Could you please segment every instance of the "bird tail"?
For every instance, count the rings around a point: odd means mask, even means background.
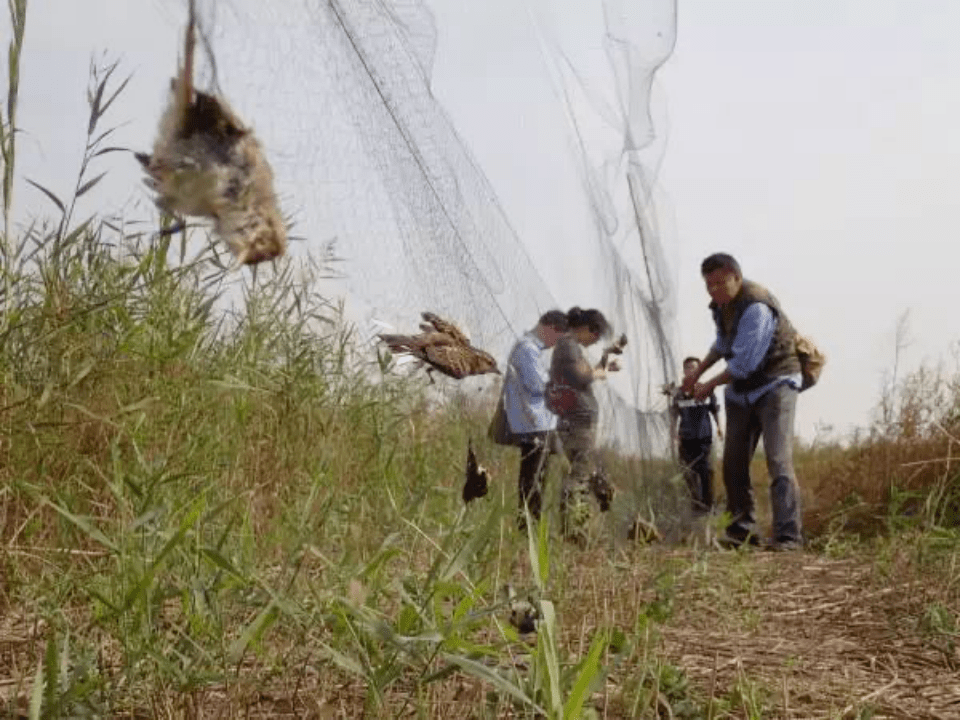
[[[196,47],[196,15],[195,0],[188,0],[188,14],[184,37],[184,50],[183,63],[179,70],[176,78],[172,80],[173,102],[171,109],[171,117],[176,125],[172,128],[178,136],[185,134],[188,115],[188,109],[192,105],[194,91],[193,80],[195,51]]]

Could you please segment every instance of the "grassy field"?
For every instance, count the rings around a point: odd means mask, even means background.
[[[7,103],[2,136],[5,221],[0,342],[0,713],[15,717],[139,718],[362,717],[934,718],[960,715],[960,686],[956,683],[960,566],[955,445],[960,434],[960,385],[955,372],[923,368],[882,397],[882,420],[855,438],[796,447],[810,550],[789,555],[717,551],[709,540],[716,527],[687,521],[682,483],[666,462],[605,459],[619,491],[613,511],[598,517],[586,551],[566,546],[556,537],[556,492],[551,493],[545,522],[531,535],[516,531],[516,452],[488,444],[489,396],[443,386],[446,404],[420,379],[401,376],[387,357],[358,342],[334,303],[316,290],[328,267],[286,262],[241,277],[226,275],[215,248],[190,261],[180,236],[155,237],[93,219],[74,219],[71,200],[49,195],[55,213],[49,223],[14,232],[9,221],[15,142],[15,103]],[[88,148],[74,195],[91,190],[102,167],[102,116],[119,83],[103,71],[95,78]],[[460,495],[468,437],[495,478],[489,495],[464,508]],[[537,632],[520,635],[511,624],[508,586],[540,613]],[[648,545],[627,540],[626,529],[638,512],[661,527],[665,541]],[[15,77],[23,24],[15,24],[10,77]],[[761,507],[767,491],[761,458],[754,476]],[[549,485],[555,492],[565,467],[556,462]],[[10,5],[16,22],[27,9],[22,0]]]

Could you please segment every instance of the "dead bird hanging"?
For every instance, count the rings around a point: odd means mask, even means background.
[[[468,504],[473,500],[487,495],[489,487],[490,475],[489,470],[478,463],[472,444],[472,440],[468,440],[468,448],[467,461],[465,471],[465,482],[462,493],[464,503]]]
[[[156,204],[162,211],[178,217],[193,216],[214,220],[214,234],[226,243],[235,258],[234,268],[244,264],[254,264],[281,256],[286,250],[287,236],[273,187],[273,173],[260,144],[250,128],[244,124],[223,98],[195,89],[193,82],[197,25],[194,0],[189,0],[183,64],[172,82],[169,100],[161,119],[152,154],[135,154],[147,174],[145,183],[157,193]]]
[[[387,345],[392,352],[408,354],[419,359],[428,365],[427,373],[433,383],[432,371],[437,370],[453,379],[461,379],[470,375],[479,375],[489,373],[500,373],[495,359],[488,353],[472,345],[466,335],[455,325],[430,312],[423,312],[422,317],[425,322],[420,324],[421,334],[413,335],[379,334],[379,339]]]

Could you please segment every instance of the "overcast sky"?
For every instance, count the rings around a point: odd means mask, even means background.
[[[952,32],[960,26],[960,3],[944,0],[680,0],[675,53],[657,75],[654,115],[667,138],[660,174],[662,220],[679,242],[680,355],[705,353],[713,335],[698,261],[720,249],[739,257],[745,274],[774,290],[797,326],[821,344],[829,359],[821,384],[800,398],[797,429],[809,439],[820,421],[842,431],[868,422],[879,395],[882,377],[893,365],[897,317],[909,310],[912,343],[902,359],[908,367],[945,356],[960,336],[955,310],[958,303],[956,227],[960,216],[960,47]],[[520,226],[532,233],[550,208],[525,200],[538,170],[525,156],[498,150],[498,138],[511,135],[511,116],[492,118],[483,108],[504,84],[517,87],[509,102],[523,103],[524,83],[517,74],[535,72],[537,52],[532,34],[522,30],[526,17],[512,0],[472,4],[471,14],[450,10],[439,14],[450,26],[441,38],[437,88]],[[495,46],[479,46],[469,37],[509,26]],[[485,77],[480,93],[464,92],[457,78],[474,73]]]
[[[664,235],[673,239],[678,283],[680,356],[705,352],[713,336],[697,264],[708,253],[723,249],[739,257],[746,275],[769,286],[779,297],[797,326],[819,341],[830,359],[820,386],[801,396],[797,429],[808,439],[819,421],[841,430],[867,423],[884,373],[893,363],[894,329],[899,315],[909,309],[913,342],[905,356],[907,366],[944,355],[959,337],[954,309],[960,300],[955,278],[959,251],[953,239],[960,209],[960,46],[952,35],[960,25],[960,3],[950,0],[680,0],[675,52],[658,74],[654,94],[654,119],[663,144],[658,196]],[[497,191],[515,227],[527,242],[551,242],[566,231],[556,218],[568,190],[553,177],[558,154],[570,151],[525,1],[519,0],[434,0],[440,34],[433,87]],[[80,156],[86,107],[83,93],[91,54],[104,48],[123,53],[125,72],[136,71],[117,116],[130,122],[118,133],[120,142],[148,147],[175,56],[182,6],[172,0],[30,0],[21,93],[19,170],[65,195]],[[132,169],[110,177],[96,203],[115,207],[146,196],[130,182]],[[16,200],[22,209],[41,207],[42,199],[22,188]],[[557,2],[570,26],[577,27],[576,3]],[[590,23],[583,23],[583,44],[598,43]]]

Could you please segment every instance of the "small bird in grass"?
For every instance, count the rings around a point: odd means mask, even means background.
[[[522,597],[518,596],[515,590],[511,585],[507,584],[500,591],[502,600],[506,602],[509,610],[509,623],[522,634],[529,634],[537,631],[541,617],[538,603],[533,595]]]
[[[425,322],[420,325],[421,333],[416,335],[382,334],[378,335],[379,339],[387,345],[392,352],[410,354],[428,365],[427,373],[433,383],[432,371],[436,370],[450,377],[458,380],[471,375],[480,375],[488,373],[500,374],[496,361],[490,354],[472,345],[466,335],[455,325],[430,312],[423,312],[422,316]]]
[[[472,440],[469,440],[466,466],[465,473],[465,482],[462,493],[463,500],[465,504],[469,504],[473,500],[484,496],[488,493],[490,478],[490,474],[488,469],[478,463],[472,444]]]
[[[598,468],[591,475],[588,480],[589,487],[598,502],[601,512],[607,512],[611,507],[615,491],[606,474],[602,468]]]
[[[151,154],[134,153],[146,173],[145,184],[157,193],[156,204],[162,211],[178,217],[193,216],[214,220],[214,234],[225,242],[235,257],[234,267],[270,260],[284,254],[288,235],[274,192],[272,170],[256,137],[222,98],[194,89],[193,75],[196,34],[195,0],[190,0],[185,43],[184,63],[171,83],[171,92]]]
[[[627,533],[628,539],[643,544],[662,541],[663,537],[659,530],[653,522],[647,520],[641,516],[637,514]]]

